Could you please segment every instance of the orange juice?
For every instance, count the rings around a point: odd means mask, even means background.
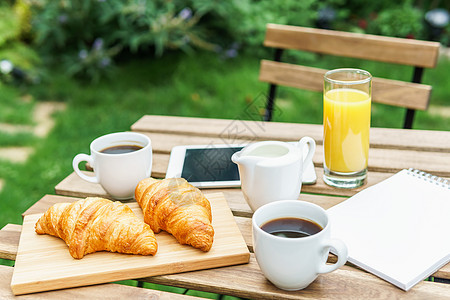
[[[325,166],[332,171],[337,172],[348,173],[361,171],[367,167],[369,144],[369,135],[371,108],[371,100],[369,94],[359,90],[349,88],[331,89],[324,94],[324,150]]]

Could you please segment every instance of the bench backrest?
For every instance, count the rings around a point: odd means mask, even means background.
[[[434,68],[437,62],[440,44],[436,42],[422,41],[416,40],[328,30],[284,25],[268,24],[264,45],[276,49],[274,61],[262,60],[260,69],[259,80],[270,83],[270,87],[266,111],[265,120],[271,120],[277,85],[287,86],[320,92],[323,88],[323,76],[327,70],[286,63],[281,62],[282,51],[286,49],[294,49],[323,54],[347,57],[413,66],[414,72],[411,82],[407,82],[381,78],[373,78],[372,101],[375,102],[408,108],[403,128],[411,128],[415,110],[427,110],[432,87],[428,85],[420,84],[424,68]]]

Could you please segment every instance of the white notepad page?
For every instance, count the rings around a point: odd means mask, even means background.
[[[356,194],[350,198],[328,210],[331,221],[331,235],[344,241],[348,247],[349,261],[405,290],[407,290],[436,271],[450,260],[450,187],[448,182],[416,170],[403,170],[389,178]]]

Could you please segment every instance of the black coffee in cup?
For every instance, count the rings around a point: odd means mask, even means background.
[[[261,227],[262,230],[276,236],[288,238],[300,238],[310,236],[315,234],[319,232],[323,229],[320,225],[313,221],[308,219],[287,217],[285,218],[280,218],[271,220],[263,224]]]
[[[144,147],[137,145],[119,145],[117,146],[113,146],[105,148],[100,151],[101,153],[110,154],[120,154],[132,152],[142,149]]]

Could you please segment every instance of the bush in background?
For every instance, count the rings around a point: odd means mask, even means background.
[[[7,60],[15,66],[22,68],[20,69],[30,70],[41,61],[35,51],[24,41],[24,37],[22,36],[21,19],[10,4],[4,2],[0,4],[0,61]],[[0,71],[0,79],[5,80],[9,79],[7,75]]]
[[[70,74],[86,76],[95,79],[102,75],[112,64],[114,56],[120,53],[151,53],[158,56],[171,49],[179,49],[188,52],[195,48],[203,48],[215,51],[225,58],[236,56],[239,50],[251,48],[249,52],[260,51],[266,24],[270,22],[308,26],[313,26],[319,8],[327,4],[340,3],[340,0],[317,1],[313,0],[287,0],[282,2],[245,0],[222,1],[218,0],[175,0],[171,1],[161,0],[79,0],[75,1],[65,0],[20,0],[28,4],[33,13],[32,24],[36,44],[45,56],[54,62],[63,63]]]
[[[112,64],[114,56],[123,51],[130,51],[134,53],[139,51],[150,52],[160,55],[167,49],[181,49],[187,51],[191,49],[192,45],[206,47],[211,46],[201,38],[201,34],[196,25],[201,16],[183,3],[183,1],[146,0],[81,0],[77,1],[61,0],[29,0],[29,4],[33,14],[32,23],[35,35],[35,42],[45,56],[52,62],[61,62],[66,65],[69,74],[86,76],[92,79],[96,79],[107,71]]]
[[[390,9],[380,12],[374,20],[368,24],[368,32],[372,32],[380,35],[413,38],[424,38],[423,12],[417,8],[416,8],[406,2]]]
[[[427,11],[437,8],[442,8],[450,12],[450,2],[447,0],[412,0],[398,1],[384,0],[376,1],[354,0],[347,0],[333,6],[336,10],[340,12],[340,18],[336,18],[335,25],[336,29],[380,35],[407,38],[413,38],[427,40],[431,38],[430,29],[427,25],[424,17]],[[444,45],[448,45],[449,39],[450,23],[443,31],[438,40]]]
[[[46,57],[55,62],[64,64],[69,74],[97,79],[110,69],[117,54],[141,53],[159,56],[172,48],[190,52],[197,47],[215,51],[224,58],[235,57],[241,50],[260,56],[266,52],[261,45],[264,38],[266,23],[272,23],[296,25],[312,27],[324,25],[336,29],[402,37],[425,38],[423,16],[425,11],[436,1],[419,0],[420,6],[412,0],[404,1],[400,3],[387,0],[374,1],[356,0],[287,0],[281,1],[257,0],[113,0],[16,0],[28,5],[32,15],[32,25],[35,43]],[[329,18],[325,23],[323,18]]]

